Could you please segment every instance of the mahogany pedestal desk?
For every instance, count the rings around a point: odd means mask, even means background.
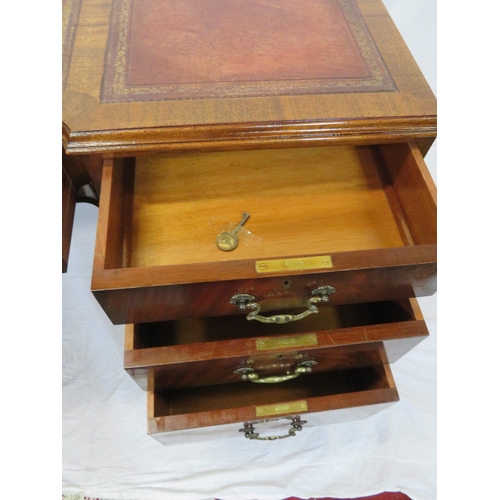
[[[398,395],[389,365],[429,334],[415,298],[436,291],[436,190],[423,158],[436,137],[436,100],[380,0],[311,0],[267,0],[176,0],[65,0],[63,15],[63,271],[67,266],[74,202],[80,198],[100,205],[91,292],[114,324],[126,324],[125,368],[148,392],[148,432],[157,436],[177,430],[233,423],[249,439],[274,439],[293,436],[319,412],[397,401]],[[257,425],[281,418],[286,432],[263,437]],[[240,229],[235,228],[244,213],[251,214]]]

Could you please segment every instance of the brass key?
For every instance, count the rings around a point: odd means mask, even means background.
[[[225,231],[221,233],[217,236],[216,241],[217,247],[221,250],[226,251],[230,251],[237,247],[239,241],[237,235],[238,232],[245,223],[249,218],[250,214],[243,212],[242,215],[242,219],[238,225],[231,231]]]

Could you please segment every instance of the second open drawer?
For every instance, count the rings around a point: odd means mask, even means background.
[[[126,325],[124,368],[146,390],[148,373],[153,369],[157,379],[156,387],[171,388],[222,384],[260,379],[259,383],[277,377],[293,378],[311,373],[366,366],[372,362],[366,354],[373,342],[383,342],[389,362],[393,362],[426,337],[429,333],[415,299],[323,307],[318,313],[303,320],[282,325],[270,325],[248,320],[242,315]]]

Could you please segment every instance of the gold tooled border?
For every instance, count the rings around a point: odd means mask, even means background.
[[[130,85],[127,81],[127,51],[129,32],[129,22],[133,6],[133,0],[116,0],[114,4],[106,57],[106,67],[104,72],[101,102],[125,102],[231,97],[262,97],[269,96],[332,93],[398,91],[396,86],[354,0],[336,0],[341,8],[351,32],[370,73],[370,78],[339,78],[335,79],[258,81],[204,83],[200,82],[169,85],[165,84],[155,85]]]

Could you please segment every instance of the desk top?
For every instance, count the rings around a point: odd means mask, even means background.
[[[239,147],[261,147],[312,142],[316,144],[388,142],[436,137],[436,100],[381,0],[206,0],[63,0],[63,142],[67,153],[137,154],[143,152],[179,149],[221,149]]]

